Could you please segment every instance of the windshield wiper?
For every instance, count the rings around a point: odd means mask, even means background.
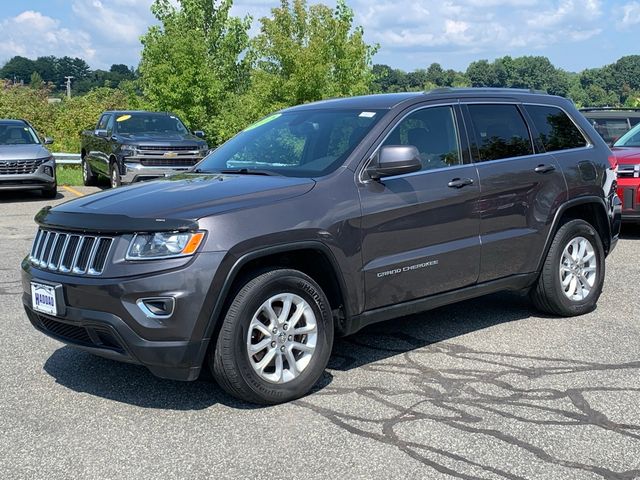
[[[219,172],[225,174],[237,174],[250,175],[281,176],[278,173],[268,170],[251,169],[245,168],[239,168],[235,169],[224,169]]]

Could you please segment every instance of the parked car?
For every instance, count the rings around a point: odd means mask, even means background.
[[[580,110],[589,121],[598,133],[600,134],[607,144],[612,145],[615,141],[640,122],[640,109],[626,108],[593,107],[591,108],[584,108]]]
[[[54,143],[51,138],[41,139],[35,130],[26,120],[6,119],[0,119],[0,190],[39,190],[45,198],[54,198],[57,194],[56,169],[55,159],[51,153],[45,146]]]
[[[202,131],[190,132],[177,116],[164,112],[128,111],[107,111],[101,115],[94,130],[83,131],[81,135],[81,156],[84,185],[94,185],[97,176],[107,176],[112,187],[160,177],[178,172],[184,172],[197,163],[208,153],[208,147]]]
[[[614,143],[612,151],[617,161],[618,187],[618,194],[622,202],[622,220],[628,222],[636,222],[640,221],[640,123],[624,135]]]
[[[22,263],[24,309],[35,328],[66,343],[109,358],[139,363],[159,377],[193,381],[207,367],[226,391],[247,401],[268,404],[287,401],[308,393],[326,368],[335,335],[354,334],[367,325],[502,290],[529,291],[536,307],[552,315],[573,316],[593,311],[604,284],[605,258],[616,245],[620,227],[620,202],[615,192],[615,173],[609,162],[610,149],[567,99],[517,90],[441,89],[426,93],[388,94],[330,100],[284,109],[251,126],[208,155],[193,171],[115,191],[106,191],[40,211],[35,218],[39,226],[31,252]]]

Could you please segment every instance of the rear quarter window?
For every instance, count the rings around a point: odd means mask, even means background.
[[[525,105],[525,109],[531,118],[539,135],[539,139],[547,152],[564,150],[584,147],[589,144],[581,132],[565,112],[559,108],[551,106],[529,105]]]

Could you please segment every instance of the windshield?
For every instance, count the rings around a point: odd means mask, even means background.
[[[115,121],[116,127],[116,131],[121,134],[161,133],[174,133],[187,134],[188,130],[180,120],[176,117],[171,115],[145,114],[124,114],[116,117]]]
[[[210,154],[198,166],[197,171],[216,172],[231,170],[249,173],[253,170],[263,172],[295,177],[311,177],[327,175],[341,166],[352,151],[384,114],[379,110],[345,110],[328,109],[324,110],[308,110],[296,112],[278,113],[265,118],[244,130]]]
[[[640,147],[640,123],[630,130],[614,143],[614,147]]]
[[[40,142],[37,135],[32,128],[25,124],[15,123],[0,123],[0,145],[26,145],[39,144]]]

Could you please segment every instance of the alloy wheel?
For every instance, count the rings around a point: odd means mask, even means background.
[[[559,271],[560,279],[563,291],[566,297],[573,301],[580,301],[585,299],[589,294],[594,286],[598,275],[596,256],[594,248],[589,240],[580,236],[572,239],[566,246],[563,251],[560,262]]]

